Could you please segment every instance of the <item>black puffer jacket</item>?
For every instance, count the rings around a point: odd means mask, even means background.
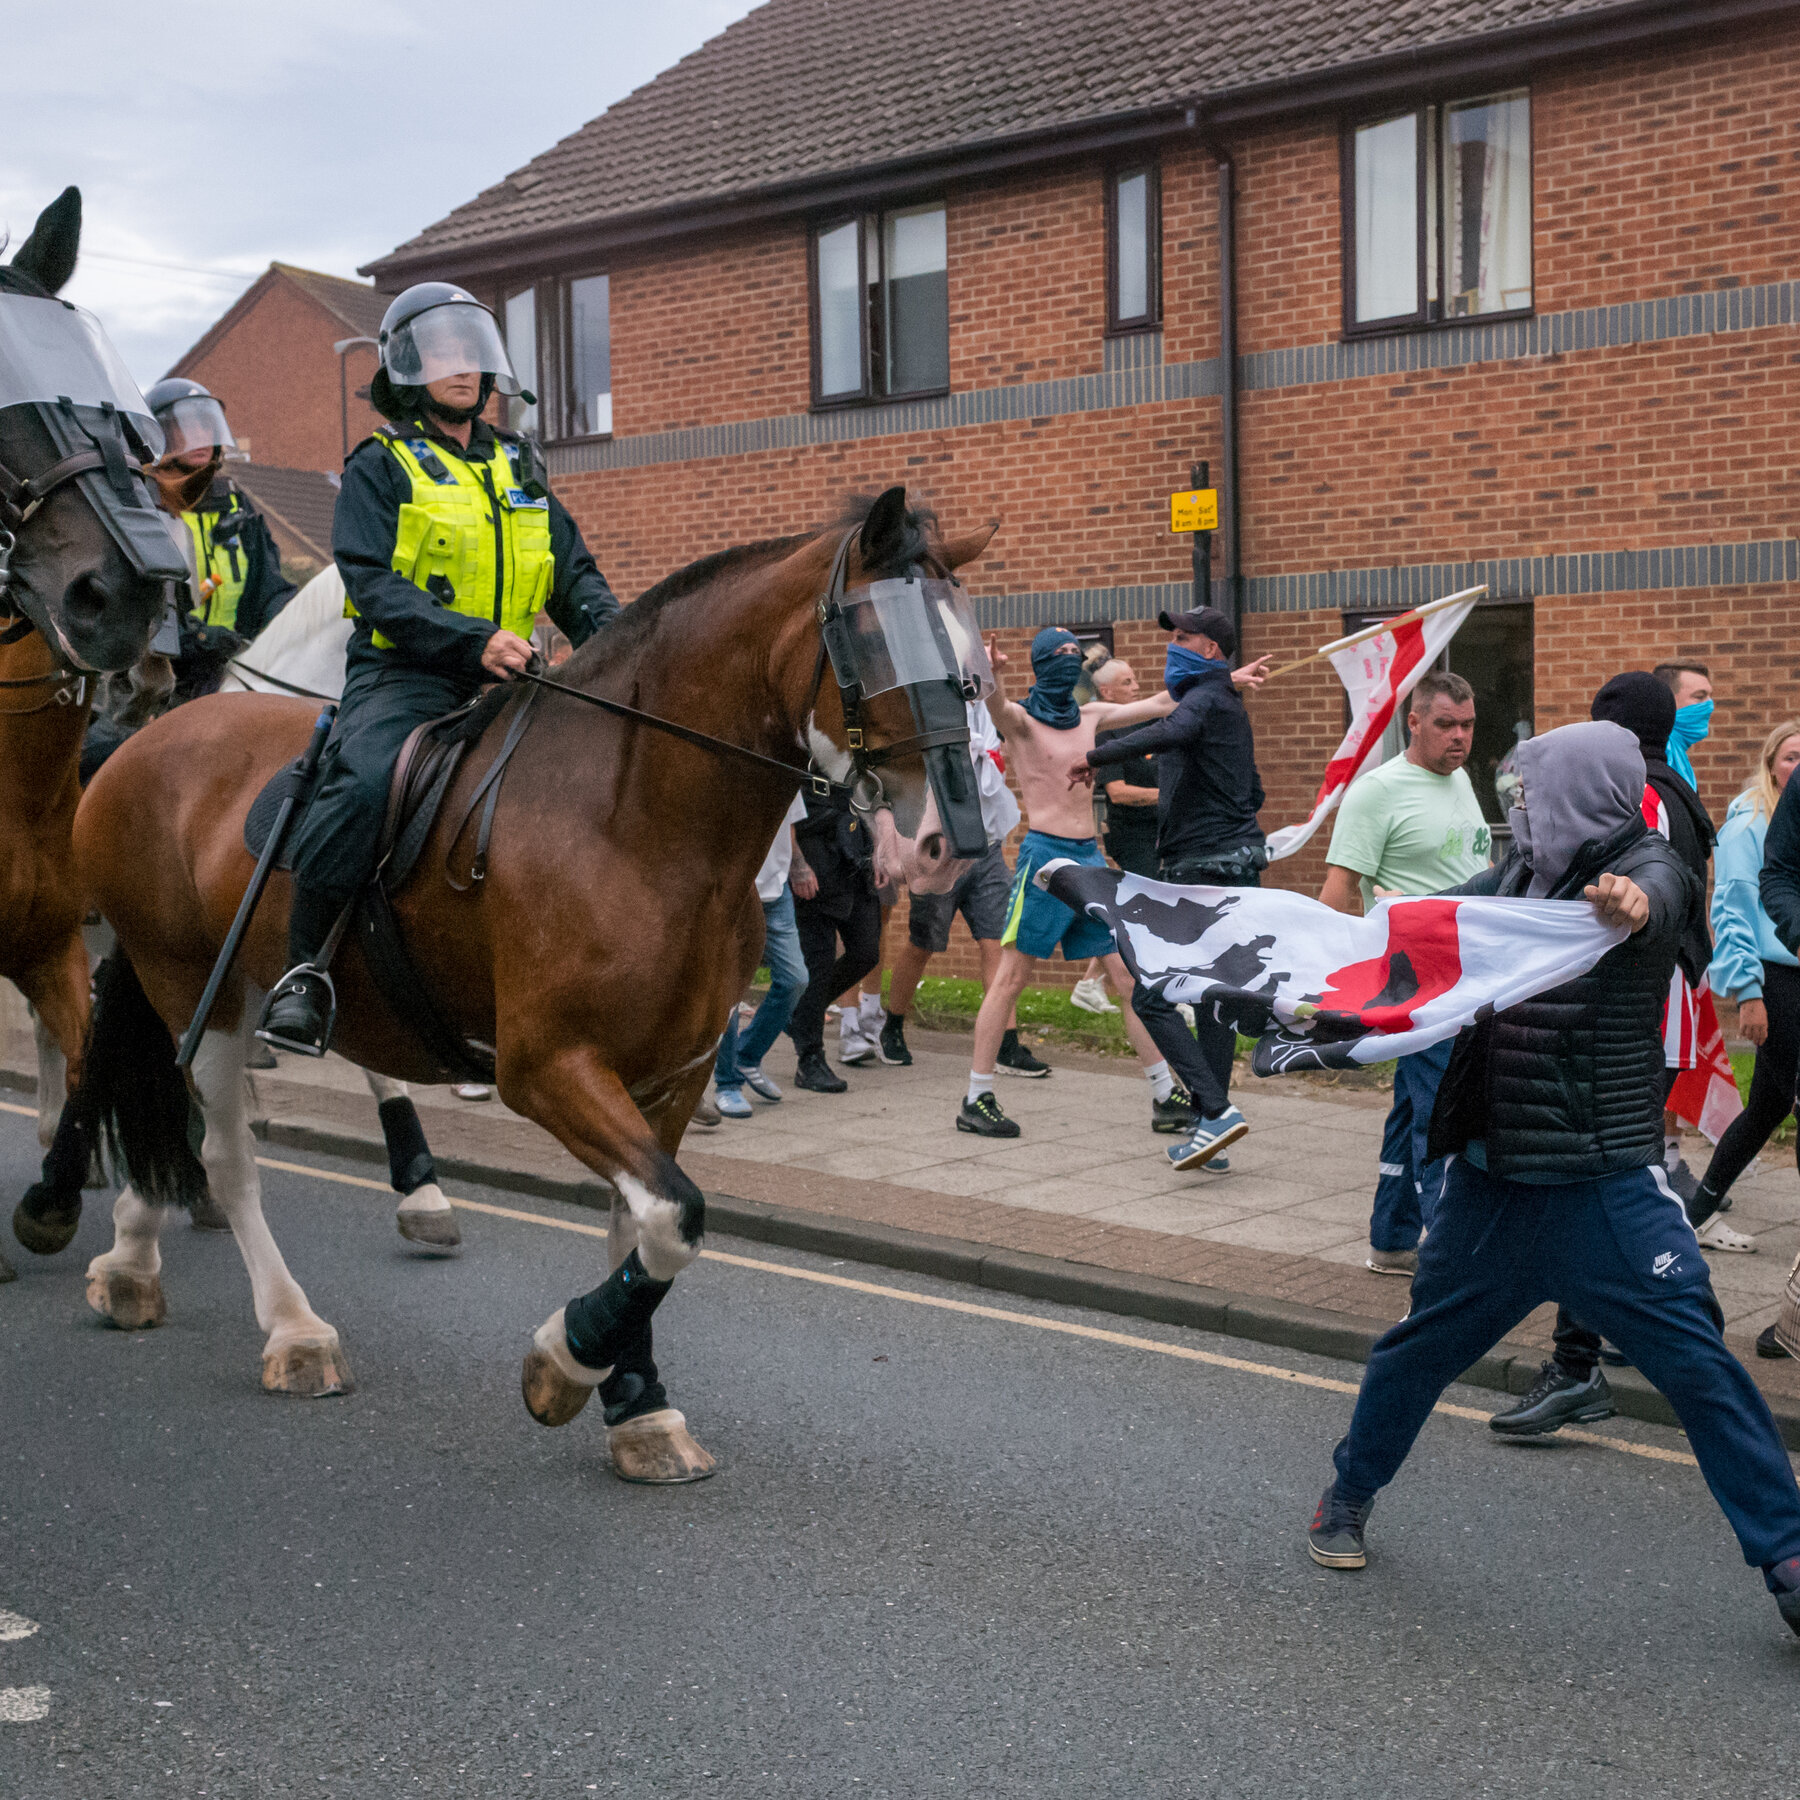
[[[1465,1029],[1459,1036],[1437,1098],[1430,1128],[1429,1155],[1435,1159],[1482,1139],[1490,1174],[1506,1179],[1589,1179],[1651,1165],[1662,1159],[1664,1066],[1661,1023],[1678,947],[1703,903],[1700,887],[1672,846],[1635,818],[1610,838],[1586,845],[1550,898],[1575,898],[1603,872],[1629,876],[1647,895],[1650,911],[1646,926],[1608,953],[1589,972]],[[1524,896],[1532,873],[1515,850],[1501,865],[1450,891],[1454,895]]]

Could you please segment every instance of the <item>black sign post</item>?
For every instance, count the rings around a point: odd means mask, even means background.
[[[1211,606],[1211,548],[1213,532],[1206,530],[1197,530],[1192,535],[1193,604],[1196,609]],[[1191,486],[1197,490],[1204,490],[1210,486],[1208,461],[1190,464]]]

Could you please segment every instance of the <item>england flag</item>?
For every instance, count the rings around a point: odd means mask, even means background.
[[[1348,916],[1305,896],[1280,890],[1177,886],[1057,859],[1035,877],[1053,897],[1107,925],[1134,977],[1161,990],[1170,1001],[1214,1007],[1219,1018],[1258,1040],[1251,1066],[1261,1076],[1293,1070],[1355,1067],[1408,1055],[1455,1035],[1463,1027],[1583,973],[1628,935],[1624,927],[1605,925],[1586,901],[1428,897],[1385,900],[1364,917]]]

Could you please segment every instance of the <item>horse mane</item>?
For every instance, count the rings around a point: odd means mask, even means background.
[[[624,607],[616,621],[587,642],[567,664],[564,674],[580,678],[641,647],[654,632],[664,610],[706,588],[725,575],[780,560],[823,535],[863,526],[878,496],[858,495],[847,498],[838,515],[829,524],[811,531],[754,542],[711,553],[671,573]],[[937,516],[927,508],[908,508],[900,543],[882,573],[899,574],[929,553]]]

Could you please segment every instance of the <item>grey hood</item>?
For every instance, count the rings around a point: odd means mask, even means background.
[[[1522,784],[1525,805],[1508,812],[1516,844],[1532,872],[1528,897],[1543,897],[1554,889],[1583,845],[1608,838],[1641,812],[1646,782],[1645,762],[1637,738],[1621,725],[1604,720],[1567,725],[1519,744],[1513,756]]]

